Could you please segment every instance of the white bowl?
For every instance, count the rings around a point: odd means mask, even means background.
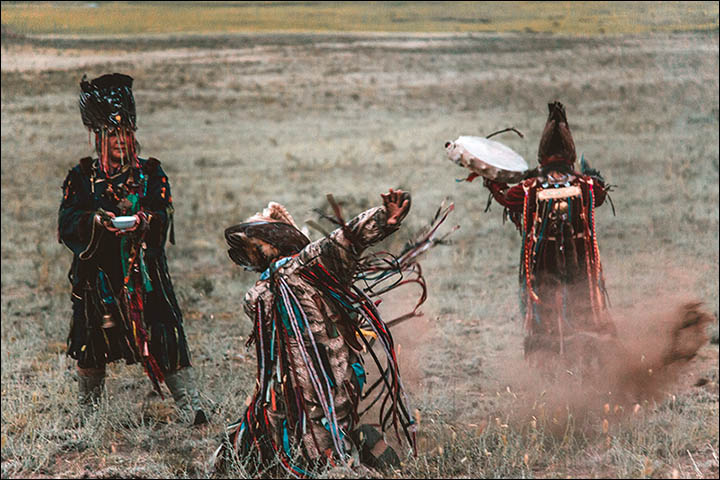
[[[136,218],[135,216],[120,216],[112,218],[112,223],[115,228],[121,229],[126,229],[131,227],[135,224]]]

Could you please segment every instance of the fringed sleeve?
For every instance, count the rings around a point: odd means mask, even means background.
[[[151,215],[149,231],[146,235],[146,242],[152,255],[154,249],[162,249],[170,232],[170,243],[175,244],[173,222],[173,209],[170,183],[158,160],[151,157],[143,164],[143,171],[148,175],[147,192],[141,204],[145,212]]]
[[[357,262],[365,249],[374,244],[379,242],[397,230],[400,226],[400,222],[393,225],[387,225],[387,214],[385,206],[373,208],[361,213],[350,221],[343,227],[337,229],[331,233],[329,237],[323,238],[307,246],[300,255],[302,261],[306,264],[319,257],[325,267],[340,278],[348,281],[353,273]]]
[[[63,199],[59,208],[58,223],[58,240],[82,259],[90,259],[97,248],[104,230],[94,222],[95,211],[91,196],[89,179],[85,178],[80,169],[77,167],[69,172],[63,184]]]

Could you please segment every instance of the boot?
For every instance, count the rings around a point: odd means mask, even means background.
[[[80,404],[85,407],[95,407],[99,404],[104,387],[105,373],[105,368],[78,368],[78,380],[79,392],[78,399]]]
[[[400,460],[394,449],[385,442],[381,433],[373,427],[366,424],[358,426],[351,434],[358,447],[360,454],[360,461],[364,464],[370,467],[386,471],[391,467],[396,469],[400,467]]]
[[[172,394],[177,406],[181,411],[186,412],[191,411],[194,417],[192,425],[201,425],[207,423],[208,419],[201,406],[199,393],[195,385],[191,367],[186,367],[165,376],[165,382]]]

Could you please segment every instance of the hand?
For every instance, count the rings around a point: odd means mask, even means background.
[[[116,235],[121,235],[129,233],[135,231],[140,227],[142,231],[146,226],[148,222],[147,215],[143,212],[139,212],[134,215],[135,219],[135,223],[132,226],[122,230],[116,230]]]
[[[135,220],[134,224],[130,227],[121,230],[117,230],[115,234],[118,236],[126,234],[132,232],[136,230],[140,223],[140,220],[137,215],[134,215]]]
[[[101,226],[110,232],[115,233],[119,232],[119,229],[115,228],[112,224],[112,219],[115,218],[115,213],[108,211],[102,211],[102,213],[95,214],[94,220],[97,224]]]
[[[409,210],[411,202],[410,194],[401,190],[395,191],[391,188],[387,194],[381,194],[387,213],[387,219],[386,223],[389,225],[395,225],[400,222],[405,217]]]

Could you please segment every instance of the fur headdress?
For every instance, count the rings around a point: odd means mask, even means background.
[[[295,254],[311,242],[297,227],[291,215],[283,205],[271,201],[264,210],[250,217],[243,223],[225,229],[226,242],[230,247],[228,254],[233,261],[239,265],[256,270],[262,271],[266,269],[274,259]]]

